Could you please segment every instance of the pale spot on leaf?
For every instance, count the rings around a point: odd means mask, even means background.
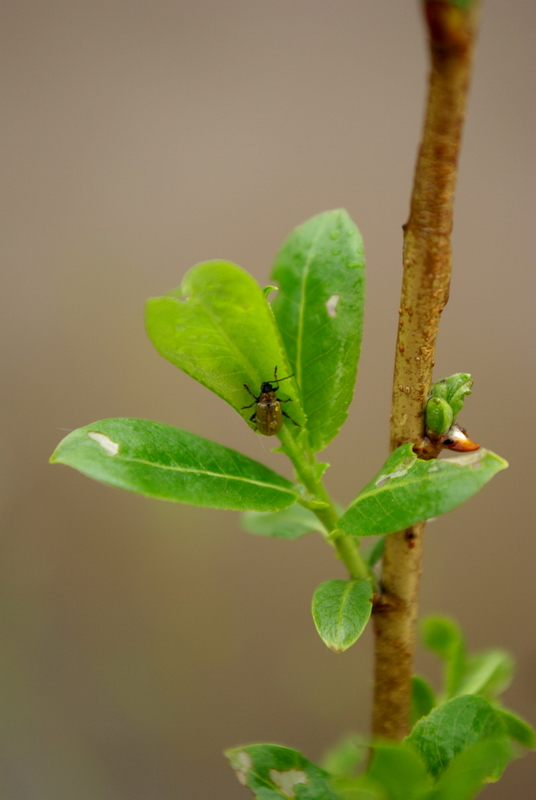
[[[235,755],[232,761],[232,765],[235,771],[238,781],[245,786],[247,785],[247,772],[251,770],[252,766],[252,760],[248,753],[244,751],[242,751]]]
[[[327,300],[326,305],[327,311],[330,317],[336,317],[336,309],[340,296],[338,295],[333,295]]]
[[[415,458],[411,457],[405,459],[392,473],[381,475],[375,484],[378,488],[384,485],[391,479],[402,477],[408,472],[415,462]]]
[[[296,795],[294,790],[296,785],[301,784],[306,784],[310,781],[304,771],[291,769],[291,770],[280,772],[274,769],[271,769],[269,774],[271,779],[284,795],[290,798],[294,798]]]
[[[119,444],[110,439],[107,435],[98,432],[94,432],[90,431],[87,435],[91,439],[100,445],[103,449],[108,455],[113,456],[117,455],[119,451]]]
[[[488,452],[486,449],[482,448],[478,451],[468,452],[454,458],[448,458],[444,459],[445,463],[451,464],[462,467],[469,466],[474,468],[478,468],[482,466],[482,459]]]

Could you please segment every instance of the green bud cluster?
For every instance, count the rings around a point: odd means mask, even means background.
[[[438,435],[445,434],[456,421],[457,416],[463,407],[465,396],[471,393],[473,382],[469,373],[457,373],[434,384],[431,395],[427,403],[425,411],[426,427]]]

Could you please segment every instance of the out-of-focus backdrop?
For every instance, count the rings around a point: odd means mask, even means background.
[[[318,582],[345,574],[318,536],[290,543],[256,538],[240,530],[238,515],[150,501],[100,485],[46,460],[65,432],[103,417],[136,416],[170,423],[238,449],[290,475],[283,457],[269,452],[271,442],[250,432],[233,410],[155,354],[143,331],[143,301],[177,286],[190,265],[214,256],[234,260],[266,284],[276,251],[293,226],[324,209],[345,206],[364,234],[368,263],[368,297],[363,352],[354,403],[342,434],[327,450],[327,482],[342,504],[350,501],[378,468],[387,454],[390,393],[401,271],[401,244],[423,111],[427,67],[419,3],[364,0],[92,0],[4,0],[2,25],[4,172],[2,511],[0,570],[0,795],[5,800],[229,800],[246,796],[220,753],[226,746],[272,740],[296,747],[314,759],[343,732],[368,728],[372,664],[369,634],[342,657],[328,651],[315,633],[308,609]],[[462,155],[455,217],[453,286],[439,335],[436,378],[461,370],[472,372],[476,385],[461,418],[471,436],[508,459],[512,465],[468,504],[429,526],[422,579],[422,613],[443,612],[460,619],[472,648],[509,647],[519,664],[516,680],[504,699],[514,708],[536,722],[534,455],[534,116],[533,87],[535,6],[533,0],[487,1],[484,9]],[[502,782],[485,790],[490,800],[533,798],[536,768],[530,757],[511,766]],[[440,675],[433,659],[418,653],[418,669]]]

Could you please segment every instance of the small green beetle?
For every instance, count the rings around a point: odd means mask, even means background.
[[[254,399],[253,403],[241,408],[242,411],[255,405],[255,412],[251,415],[250,420],[256,423],[258,432],[266,436],[271,436],[276,434],[281,430],[283,423],[283,415],[291,420],[296,426],[302,427],[280,407],[282,402],[290,402],[292,398],[284,400],[277,397],[276,393],[279,389],[279,383],[294,376],[290,375],[280,379],[277,378],[277,365],[274,370],[274,377],[273,382],[262,382],[259,397],[255,396],[247,384],[244,384],[244,387]]]

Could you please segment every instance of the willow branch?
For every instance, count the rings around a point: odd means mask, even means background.
[[[391,450],[406,442],[414,442],[419,448],[424,438],[424,408],[431,385],[436,341],[440,316],[448,300],[451,269],[451,237],[457,165],[476,35],[479,0],[426,0],[423,4],[429,39],[431,70],[424,130],[416,167],[409,220],[404,227],[403,277],[394,376],[391,424]],[[387,537],[382,572],[382,591],[374,606],[376,646],[373,735],[398,740],[408,734],[411,697],[411,683],[424,523]]]

